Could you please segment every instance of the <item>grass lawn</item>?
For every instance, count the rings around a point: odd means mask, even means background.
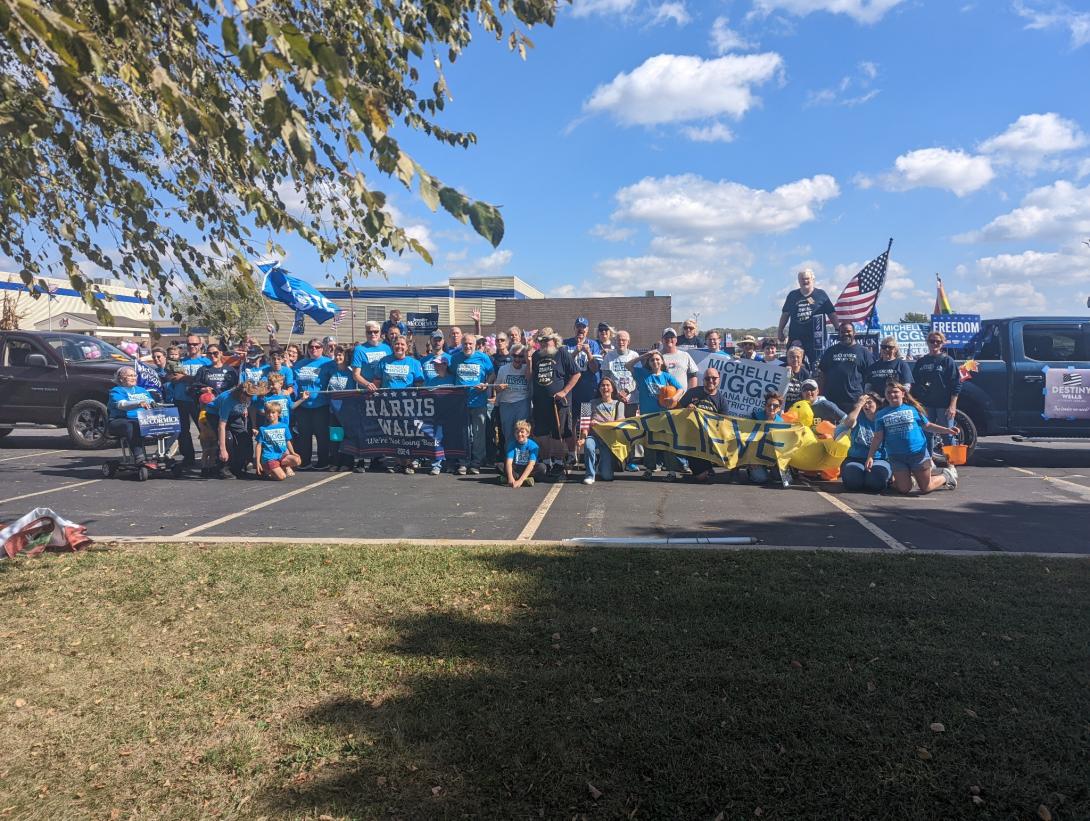
[[[742,552],[299,547],[132,548],[0,563],[0,818],[371,818],[988,819],[1090,819],[1090,562],[1034,559]]]

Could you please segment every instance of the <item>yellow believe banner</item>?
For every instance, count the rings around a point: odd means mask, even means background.
[[[761,421],[725,416],[692,407],[679,410],[665,411],[616,422],[596,424],[592,430],[623,463],[632,446],[637,445],[668,451],[683,457],[701,459],[730,469],[748,465],[791,467],[809,471],[825,470],[837,467],[847,454],[849,446],[847,435],[836,439],[818,439],[810,427],[782,422]]]

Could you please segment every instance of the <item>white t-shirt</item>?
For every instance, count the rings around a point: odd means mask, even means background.
[[[638,358],[639,354],[630,349],[624,353],[614,350],[607,352],[603,358],[602,369],[602,376],[610,375],[619,389],[628,395],[637,389],[634,375],[626,367],[627,363]],[[638,397],[629,397],[634,402],[638,401]]]
[[[520,368],[516,368],[512,362],[499,367],[495,380],[497,384],[508,384],[507,389],[497,391],[497,402],[503,404],[512,403],[526,400],[529,396],[529,382],[530,376],[528,366],[524,365]]]
[[[680,350],[672,354],[662,353],[667,371],[678,380],[683,388],[677,395],[679,399],[688,390],[689,378],[698,376],[699,371],[692,356],[686,351]]]

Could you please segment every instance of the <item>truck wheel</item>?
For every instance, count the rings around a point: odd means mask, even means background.
[[[67,427],[70,438],[76,448],[92,450],[105,448],[111,443],[106,431],[107,423],[107,409],[102,403],[96,400],[87,399],[76,403],[69,412],[67,419]]]
[[[961,432],[960,443],[967,446],[967,461],[972,459],[978,440],[978,432],[975,424],[967,413],[959,409],[956,413],[955,421],[955,425]]]
[[[0,427],[0,440],[7,436],[13,431],[13,427]]]

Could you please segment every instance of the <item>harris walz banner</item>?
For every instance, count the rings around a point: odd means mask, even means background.
[[[345,434],[340,451],[355,457],[393,456],[434,459],[460,458],[467,456],[467,392],[461,388],[385,390],[368,393],[349,391],[332,393],[330,397],[341,402],[337,415]]]

